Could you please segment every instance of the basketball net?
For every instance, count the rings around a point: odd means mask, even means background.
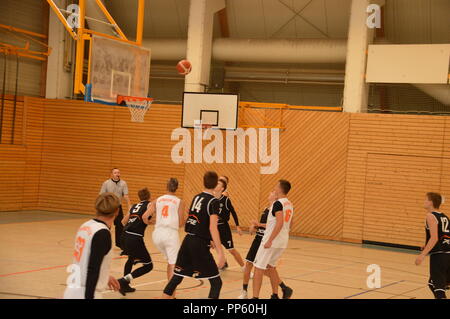
[[[121,96],[120,99],[125,102],[130,112],[131,116],[131,121],[140,123],[144,122],[144,118],[146,113],[150,108],[153,101],[153,99],[151,98],[136,97],[128,96]],[[122,103],[117,103],[120,104]]]

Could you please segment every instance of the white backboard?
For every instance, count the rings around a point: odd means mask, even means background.
[[[183,96],[182,115],[182,127],[188,128],[192,128],[200,121],[204,124],[210,125],[214,128],[225,129],[237,129],[238,121],[238,112],[239,94],[215,93],[184,92]]]
[[[92,83],[92,96],[94,99],[108,102],[115,102],[118,95],[144,97],[148,96],[151,54],[150,50],[129,44],[99,36],[93,36],[91,57],[90,61],[91,65],[90,83]]]

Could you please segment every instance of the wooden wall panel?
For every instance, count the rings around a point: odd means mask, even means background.
[[[274,175],[261,175],[261,184],[260,207],[266,206],[268,193],[272,190],[278,180],[282,178],[291,181],[292,189],[289,197],[294,204],[295,214],[292,226],[292,234],[311,237],[334,239],[341,239],[342,233],[344,196],[349,114],[320,112],[299,111],[291,110],[284,113],[283,123],[288,128],[281,132],[280,161],[280,171]]]
[[[249,158],[249,138],[246,138],[245,145],[245,163],[236,164],[234,163],[226,163],[226,154],[227,150],[234,150],[234,162],[236,162],[238,149],[237,138],[234,138],[233,144],[227,144],[226,131],[221,131],[217,130],[213,132],[222,134],[223,146],[222,150],[223,154],[222,163],[206,163],[204,157],[202,157],[202,163],[195,163],[194,153],[195,151],[193,138],[191,147],[192,153],[191,163],[184,164],[184,179],[185,185],[183,198],[188,206],[191,204],[192,198],[203,190],[203,176],[205,172],[209,170],[216,171],[219,176],[223,175],[228,177],[230,182],[228,186],[228,190],[232,203],[238,214],[240,225],[245,228],[249,226],[251,220],[259,218],[259,179],[260,163],[250,163]],[[247,124],[262,123],[262,117],[263,112],[251,109],[245,111],[248,118]],[[210,140],[204,140],[202,144],[203,155],[205,149],[215,138],[215,137]],[[194,139],[194,130],[190,129],[190,134]],[[230,225],[234,228],[234,221],[230,221]]]
[[[386,154],[416,157],[434,157],[441,158],[443,154],[443,143],[446,117],[402,115],[368,114],[351,114],[348,150],[347,173],[345,199],[345,206],[343,239],[358,242],[364,240],[363,231],[364,210],[365,198],[364,191],[366,183],[366,175],[370,167],[367,161],[369,153]],[[385,209],[386,219],[390,214],[389,210]],[[414,167],[415,162],[407,162]],[[405,181],[405,189],[409,185]],[[416,243],[414,238],[411,243]],[[424,200],[421,195],[420,200]]]
[[[19,145],[23,144],[23,122],[24,102],[23,97],[17,97],[16,106],[16,112],[14,116],[14,105],[13,96],[8,95],[4,102],[3,101],[4,112],[3,114],[1,144],[10,144]],[[12,133],[13,126],[13,118],[15,116],[14,131],[14,137]],[[1,105],[1,98],[0,103]]]
[[[209,169],[217,170],[219,174],[231,176],[230,195],[238,210],[239,215],[244,224],[257,217],[267,204],[267,198],[269,193],[274,187],[279,179],[288,179],[292,184],[292,190],[289,196],[294,205],[296,213],[292,226],[292,234],[325,238],[340,239],[342,234],[344,196],[348,124],[349,114],[299,111],[285,111],[283,122],[288,128],[280,133],[280,166],[277,173],[269,175],[261,174],[260,168],[266,164],[185,164],[185,198],[190,201],[191,197],[201,189],[201,178],[204,172]],[[252,117],[248,117],[246,123],[256,125],[270,124],[270,119],[277,119],[280,113],[272,110],[266,112],[252,109]],[[262,121],[262,114],[269,121]],[[263,112],[258,117],[257,112]]]
[[[183,199],[185,200],[187,206],[191,205],[192,198],[203,190],[203,176],[206,171],[211,170],[215,171],[220,175],[224,175],[228,177],[230,181],[228,189],[230,198],[239,218],[239,222],[241,226],[246,227],[250,226],[250,221],[254,219],[259,219],[259,213],[258,205],[260,193],[259,186],[259,164],[210,164],[202,163],[192,164],[185,164],[185,186]],[[230,220],[230,225],[234,226],[234,220]]]
[[[184,167],[173,164],[170,156],[171,146],[170,136],[172,131],[179,123],[181,108],[178,106],[154,105],[147,114],[145,123],[131,123],[129,111],[124,107],[116,107],[73,101],[64,104],[59,100],[47,100],[45,104],[45,115],[40,192],[40,206],[50,210],[92,214],[93,202],[99,191],[102,183],[108,178],[112,167],[121,168],[122,177],[129,185],[130,197],[133,203],[138,201],[137,192],[141,187],[148,186],[154,197],[164,193],[167,178],[172,176],[180,178],[182,193]]]
[[[22,145],[0,146],[0,167],[5,174],[0,187],[0,210],[23,209],[38,209],[91,214],[93,201],[103,181],[107,179],[112,167],[120,167],[123,178],[129,183],[132,202],[137,200],[136,191],[143,186],[149,187],[154,197],[163,194],[168,177],[177,177],[180,182],[179,195],[190,204],[193,195],[202,190],[202,174],[210,168],[230,177],[229,191],[244,227],[258,216],[266,204],[268,195],[280,177],[292,181],[293,188],[289,196],[296,207],[296,215],[292,227],[293,235],[358,242],[364,240],[387,241],[407,245],[417,245],[423,241],[422,227],[424,215],[421,209],[424,193],[429,190],[440,191],[449,199],[442,207],[443,212],[450,208],[450,117],[401,115],[332,113],[286,110],[282,120],[287,129],[280,132],[280,160],[278,173],[271,175],[261,175],[261,163],[227,164],[174,164],[171,158],[171,149],[177,142],[170,139],[172,130],[179,127],[182,107],[169,105],[153,105],[146,117],[145,123],[131,123],[128,109],[75,101],[24,98],[23,113],[26,125]],[[247,124],[259,126],[272,125],[279,120],[279,112],[275,110],[251,110],[247,112]],[[407,228],[411,235],[407,240],[397,234]],[[397,222],[391,223],[392,211],[398,212]],[[386,204],[389,195],[393,199]]]
[[[165,194],[167,181],[171,176],[179,179],[179,187],[178,192],[182,197],[184,186],[184,164],[176,164],[172,161],[171,154],[172,147],[176,142],[171,140],[172,130],[179,127],[181,116],[181,106],[173,105],[152,105],[150,111],[146,114],[144,123],[134,123],[130,121],[129,111],[123,107],[115,107],[114,112],[114,128],[112,134],[111,159],[108,167],[119,167],[129,185],[130,197],[133,201],[138,201],[137,191],[143,187],[149,187],[153,198]],[[103,177],[107,177],[106,171]]]
[[[423,208],[423,204],[426,192],[433,191],[439,191],[442,165],[442,159],[438,157],[411,156],[374,154],[368,154],[364,200],[363,240],[413,246],[421,246],[424,242],[424,222],[426,213]]]
[[[440,190],[442,194],[444,197],[444,201],[442,205],[440,210],[448,215],[450,215],[450,157],[446,157],[442,159],[442,165],[441,163],[442,172],[440,178]]]
[[[25,137],[26,159],[25,175],[26,181],[24,185],[22,209],[26,210],[35,209],[39,209],[39,189],[41,173],[41,163],[43,139],[44,105],[44,99],[37,98],[25,97],[25,116],[26,124]]]
[[[35,137],[36,129],[39,131],[43,127],[39,122],[39,113],[42,109],[42,103],[28,103],[31,101],[40,101],[37,99],[31,99],[18,97],[16,107],[16,117],[14,143],[16,145],[11,145],[12,122],[13,108],[13,101],[9,98],[5,100],[5,110],[3,121],[3,133],[2,144],[0,146],[0,165],[2,173],[2,183],[0,183],[0,211],[17,210],[33,208],[37,208],[37,203],[38,195],[35,189],[38,185],[38,181],[39,169],[32,173],[29,168],[35,165],[39,166],[40,152],[39,148],[36,151],[36,140],[32,138]],[[28,125],[25,125],[26,130],[24,130],[24,120],[29,112]],[[41,137],[39,137],[37,143],[41,143]]]
[[[440,177],[441,187],[441,191],[445,198],[444,202],[441,207],[442,211],[447,213],[447,215],[450,215],[450,117],[445,117],[445,128],[443,140],[442,165],[441,163],[442,169],[442,173]]]
[[[114,109],[111,107],[77,101],[64,102],[60,100],[46,100],[45,105],[45,113],[40,188],[39,205],[51,211],[61,211],[85,213],[91,213],[94,200],[100,189],[102,181],[108,177],[111,166],[113,119]]]
[[[16,146],[0,145],[0,170],[2,174],[0,186],[0,211],[5,211],[20,210],[22,207],[23,191],[25,167],[25,158],[26,150],[20,146]]]

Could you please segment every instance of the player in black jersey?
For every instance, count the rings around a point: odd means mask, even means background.
[[[224,263],[224,254],[220,242],[220,237],[217,227],[219,208],[219,201],[214,197],[213,192],[218,182],[218,175],[214,172],[209,171],[204,174],[203,181],[205,190],[194,197],[189,209],[189,214],[185,226],[186,235],[179,250],[174,271],[174,275],[166,286],[164,290],[163,298],[172,298],[176,288],[182,281],[183,277],[189,277],[209,279],[211,287],[209,294],[209,298],[214,299],[218,299],[220,294],[222,283],[219,273],[218,267],[222,267]],[[218,254],[218,263],[217,265],[210,251],[211,240]]]
[[[428,254],[430,255],[430,270],[429,287],[433,293],[436,299],[446,299],[446,288],[450,282],[449,273],[450,275],[450,220],[446,215],[438,211],[439,208],[442,202],[441,194],[428,192],[424,203],[424,207],[428,213],[426,219],[426,244],[421,253],[416,260],[416,265],[420,265]]]
[[[140,277],[153,269],[153,264],[149,253],[144,242],[144,235],[147,225],[150,224],[151,215],[149,214],[150,208],[150,194],[149,189],[145,188],[138,191],[138,196],[141,201],[131,207],[130,211],[123,216],[122,223],[125,227],[123,232],[121,241],[124,250],[122,254],[124,255],[128,255],[128,259],[124,267],[124,277],[119,279],[120,288],[119,292],[123,295],[130,292],[134,292],[135,288],[130,287],[130,282],[134,279]],[[139,262],[142,266],[132,271],[133,265],[138,264]]]
[[[243,288],[241,294],[238,298],[241,299],[248,299],[248,294],[247,292],[253,266],[254,261],[262,240],[265,231],[268,214],[271,206],[277,199],[275,192],[271,192],[268,199],[269,205],[265,209],[261,215],[259,223],[255,220],[251,221],[252,225],[250,228],[250,232],[251,234],[255,233],[255,237],[245,259],[246,261],[243,278]],[[283,292],[283,299],[288,299],[292,296],[293,290],[289,287],[284,284],[278,277],[280,283],[279,285]],[[264,275],[269,276],[267,270]],[[274,292],[273,296],[278,294]]]
[[[241,256],[234,246],[231,229],[229,223],[230,218],[230,214],[232,215],[236,225],[239,235],[242,235],[242,231],[239,226],[238,217],[229,197],[224,195],[223,193],[227,188],[227,183],[225,179],[220,178],[217,185],[215,189],[215,194],[219,201],[219,215],[218,228],[220,236],[221,243],[230,253],[234,257],[237,262],[243,269],[244,263]],[[220,270],[223,270],[229,266],[226,261],[224,267]]]

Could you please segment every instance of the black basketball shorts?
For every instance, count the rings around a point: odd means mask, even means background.
[[[245,259],[247,261],[253,263],[254,261],[259,248],[260,247],[263,236],[256,235],[249,250]]]
[[[179,250],[176,263],[175,265],[174,274],[179,276],[209,279],[219,276],[219,271],[216,263],[210,251],[210,242],[206,239],[201,238],[195,235],[187,234],[184,239]]]
[[[234,249],[234,245],[232,235],[231,229],[228,223],[224,223],[222,224],[218,224],[218,229],[220,237],[221,242],[222,244],[227,250]]]

